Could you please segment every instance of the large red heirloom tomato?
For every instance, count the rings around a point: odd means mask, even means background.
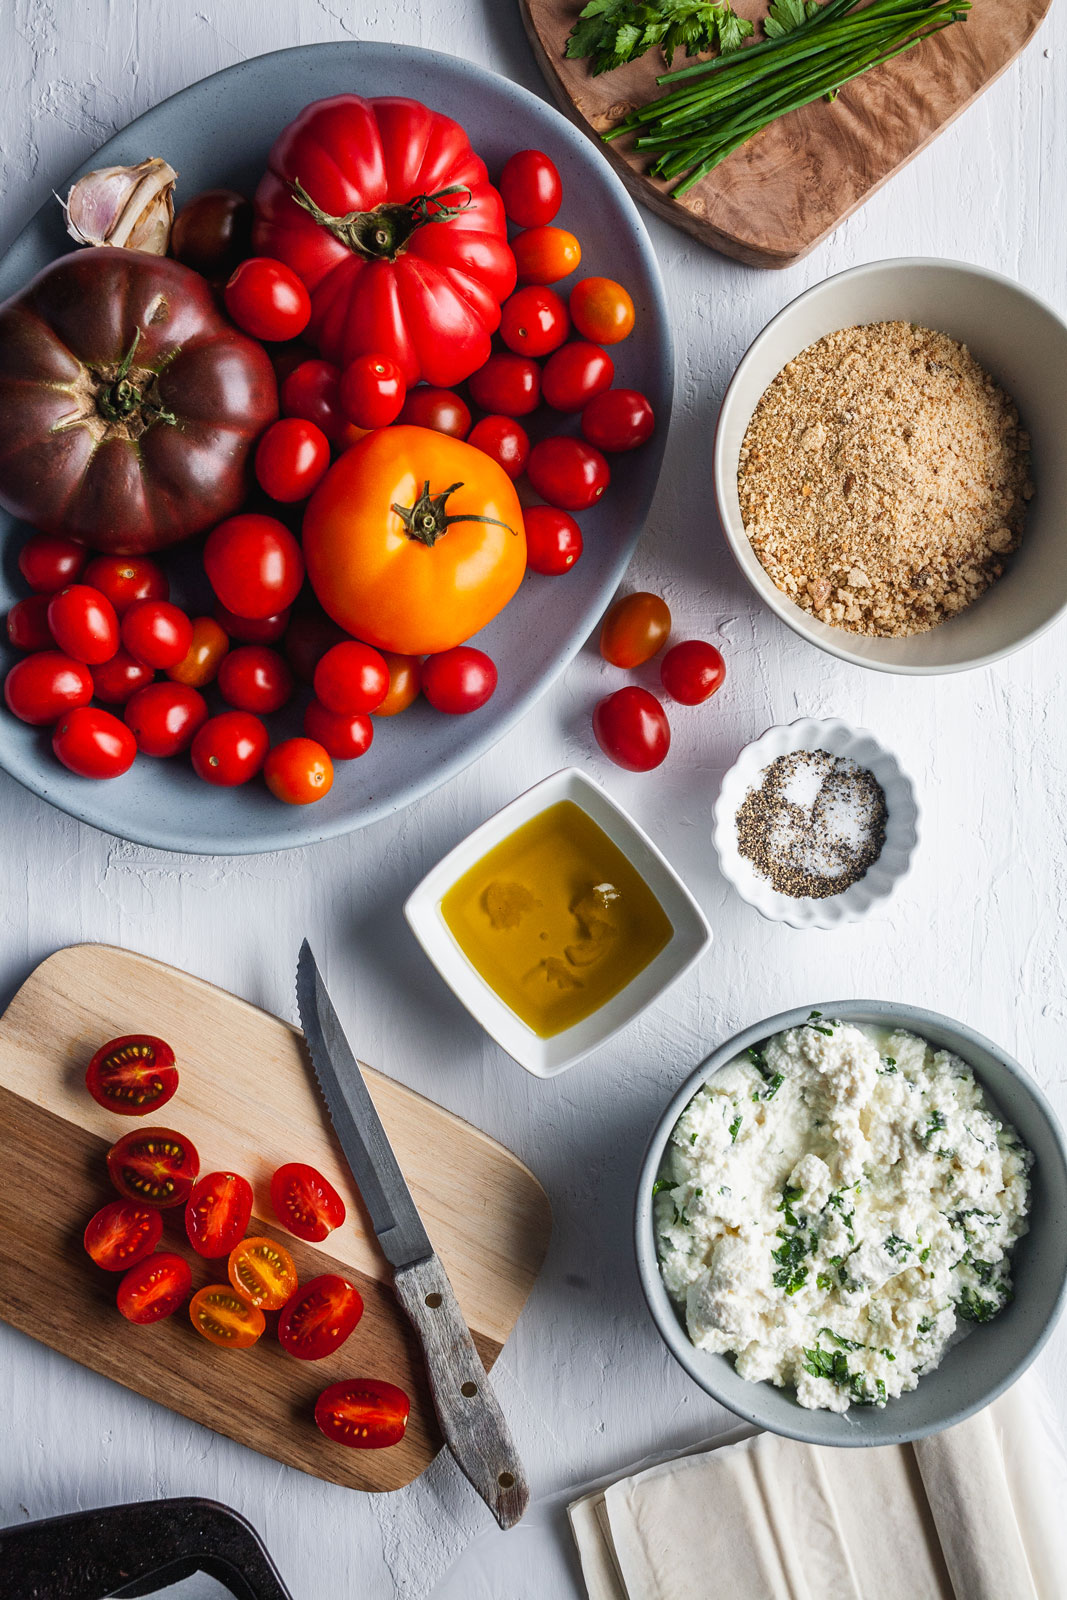
[[[371,353],[395,359],[409,388],[421,378],[436,386],[452,387],[485,362],[502,304],[515,286],[516,268],[507,240],[503,204],[460,125],[411,99],[342,94],[310,104],[278,137],[256,195],[255,250],[285,262],[302,278],[312,296],[311,335],[325,357],[343,368],[358,356]]]
[[[411,425],[398,425],[374,431],[340,456],[310,500],[303,521],[303,547],[308,576],[324,609],[344,630],[378,649],[413,656],[435,654],[461,643],[489,622],[510,600],[521,583],[526,564],[526,541],[522,513],[514,486],[499,465],[481,450],[451,436]]]
[[[136,554],[160,549],[208,528],[237,510],[246,495],[249,449],[278,412],[274,372],[265,351],[224,319],[205,280],[176,261],[114,247],[85,248],[50,263],[25,289],[0,306],[0,504],[17,517],[49,533],[59,533],[109,553]]]

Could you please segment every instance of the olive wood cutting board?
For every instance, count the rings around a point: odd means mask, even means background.
[[[0,1020],[0,1318],[86,1366],[261,1453],[331,1482],[364,1490],[394,1490],[412,1481],[441,1446],[419,1345],[392,1292],[390,1269],[379,1251],[310,1073],[299,1031],[221,989],[143,956],[98,944],[61,949],[31,973]],[[104,1160],[108,1145],[138,1122],[100,1108],[84,1089],[84,1072],[94,1050],[111,1037],[133,1032],[153,1032],[173,1045],[181,1074],[177,1095],[149,1122],[177,1128],[196,1143],[203,1173],[228,1167],[249,1177],[256,1195],[250,1230],[279,1238],[294,1255],[301,1281],[330,1270],[354,1280],[366,1304],[360,1324],[335,1356],[314,1363],[294,1360],[274,1337],[275,1312],[258,1344],[246,1351],[218,1350],[194,1331],[185,1308],[155,1326],[133,1327],[118,1314],[114,1298],[120,1274],[100,1271],[81,1248],[85,1224],[112,1197]],[[524,1305],[546,1251],[552,1222],[546,1195],[528,1169],[491,1138],[391,1079],[368,1069],[367,1082],[433,1243],[442,1258],[485,1365],[491,1367]],[[397,1382],[412,1398],[406,1438],[388,1450],[358,1451],[328,1442],[313,1424],[313,1407],[320,1390],[341,1378],[368,1376]],[[294,1239],[273,1219],[268,1188],[272,1171],[288,1159],[309,1162],[326,1174],[346,1202],[347,1219],[320,1248]],[[225,1280],[225,1262],[201,1260],[187,1245],[181,1207],[166,1211],[162,1249],[180,1250],[193,1264],[193,1287]],[[41,1171],[62,1174],[62,1182],[40,1183]]]
[[[654,80],[667,69],[658,48],[622,68],[593,77],[587,61],[564,59],[565,40],[585,0],[520,0],[523,21],[536,56],[564,112],[594,137],[637,200],[712,248],[753,266],[783,268],[802,258],[966,109],[1013,61],[1038,29],[1052,0],[976,0],[969,16],[895,60],[846,86],[832,105],[822,100],[782,118],[734,153],[678,201],[669,195],[671,184],[645,175],[646,158],[632,151],[629,139],[603,143],[599,137],[629,110],[665,92]],[[738,0],[735,11],[754,22],[766,15],[768,0]],[[678,53],[675,68],[686,63]]]

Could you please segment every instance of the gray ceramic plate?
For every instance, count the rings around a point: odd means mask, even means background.
[[[475,641],[492,655],[500,670],[500,687],[484,710],[461,719],[438,715],[421,702],[395,721],[378,723],[372,750],[357,763],[341,764],[329,797],[307,809],[281,806],[257,782],[237,791],[210,790],[180,761],[162,763],[141,757],[122,779],[95,785],[69,775],[52,756],[47,736],[0,712],[0,766],[35,793],[83,821],[136,842],[167,849],[224,854],[250,853],[302,845],[358,828],[393,812],[440,785],[481,755],[529,709],[579,648],[622,577],[635,548],[652,500],[668,431],[673,388],[673,359],[661,278],[643,223],[621,183],[591,143],[555,110],[525,89],[457,58],[404,46],[357,41],[302,46],[248,60],[193,85],[137,119],[94,154],[79,171],[162,155],[179,170],[178,202],[205,187],[223,184],[253,193],[276,133],[310,100],[344,91],[412,96],[460,121],[493,174],[516,148],[535,147],[547,151],[561,172],[565,199],[557,221],[580,235],[584,253],[581,271],[613,276],[627,285],[638,309],[635,333],[615,350],[618,383],[647,392],[659,419],[655,438],[639,452],[613,458],[613,484],[601,503],[581,518],[586,551],[574,571],[557,580],[528,575],[516,599]],[[69,247],[57,203],[49,200],[0,261],[0,300],[18,290],[43,264]],[[23,593],[14,562],[24,530],[0,512],[0,611]],[[297,709],[274,720],[278,737],[300,731]]]
[[[1026,1070],[981,1034],[936,1013],[883,1001],[816,1002],[751,1026],[721,1046],[689,1077],[669,1104],[650,1141],[639,1178],[635,1215],[635,1239],[639,1277],[657,1328],[674,1357],[692,1378],[714,1398],[747,1421],[783,1435],[818,1445],[859,1446],[901,1444],[960,1422],[997,1397],[1022,1374],[1046,1341],[1067,1298],[1067,1146],[1053,1111]],[[959,1054],[1035,1156],[1032,1174],[1030,1228],[1013,1253],[1015,1300],[992,1323],[974,1328],[912,1392],[889,1402],[883,1410],[852,1407],[845,1416],[802,1408],[791,1391],[739,1378],[730,1359],[694,1348],[660,1278],[652,1224],[652,1190],[672,1129],[693,1095],[721,1067],[773,1034],[804,1022],[813,1009],[844,1021],[910,1029],[936,1045]]]

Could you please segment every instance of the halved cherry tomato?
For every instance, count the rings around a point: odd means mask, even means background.
[[[253,714],[240,711],[230,711],[209,718],[195,734],[191,748],[192,765],[198,777],[216,786],[233,787],[250,781],[262,768],[269,750],[269,736],[263,722]]]
[[[203,1287],[194,1295],[189,1307],[190,1317],[195,1330],[211,1343],[222,1348],[245,1349],[255,1344],[265,1329],[265,1318],[262,1311],[229,1284],[216,1284]]]
[[[542,395],[546,404],[559,411],[570,412],[581,410],[596,396],[609,389],[614,379],[614,363],[611,357],[597,345],[581,340],[569,342],[551,356],[545,365],[542,376]]]
[[[324,798],[332,788],[334,771],[330,754],[320,742],[308,737],[293,737],[281,742],[270,751],[264,763],[264,780],[275,797],[287,804],[302,805],[314,803]]]
[[[30,536],[20,550],[18,561],[19,571],[33,592],[50,594],[75,581],[85,566],[89,553],[84,546],[58,535],[35,533]]]
[[[120,618],[138,599],[169,599],[169,582],[163,570],[147,556],[99,555],[91,560],[83,575],[84,583],[97,589],[106,596]]]
[[[562,201],[562,184],[558,170],[548,156],[537,150],[523,150],[511,156],[501,171],[498,186],[508,218],[520,228],[533,228],[551,223],[558,212]]]
[[[144,754],[156,758],[173,757],[189,748],[198,731],[208,719],[208,704],[198,690],[177,682],[159,682],[150,684],[136,692],[125,707],[124,718],[136,741],[137,748]]]
[[[632,771],[648,771],[660,765],[667,755],[670,744],[670,730],[668,720],[660,702],[647,690],[635,685],[628,685],[601,700],[593,712],[593,730],[599,746],[615,764]]]
[[[271,617],[291,606],[301,587],[304,575],[304,563],[299,544],[287,527],[276,518],[257,513],[241,513],[217,525],[208,536],[203,551],[203,562],[209,580],[220,602],[239,617],[258,619]]]
[[[686,705],[694,705],[702,703],[711,697],[723,683],[726,673],[725,663],[721,654],[715,646],[703,640],[688,640],[673,646],[665,655],[660,669],[662,685],[674,700]]]
[[[122,1199],[105,1204],[91,1219],[84,1232],[84,1247],[96,1265],[107,1271],[125,1271],[151,1254],[162,1236],[163,1224],[160,1212],[156,1209],[138,1202]]]
[[[183,1302],[191,1289],[192,1276],[189,1264],[183,1257],[168,1251],[151,1255],[128,1270],[118,1286],[117,1305],[120,1312],[128,1321],[140,1325],[150,1324],[170,1316]]]
[[[211,1172],[197,1180],[186,1205],[184,1217],[187,1236],[195,1251],[205,1258],[218,1258],[229,1254],[242,1238],[250,1220],[253,1202],[253,1188],[244,1176],[228,1171]]]
[[[281,503],[294,503],[308,498],[326,473],[330,464],[330,444],[324,432],[314,423],[302,418],[289,417],[280,419],[269,426],[260,438],[255,455],[255,472],[258,483],[270,498]]]
[[[9,642],[18,650],[31,652],[53,648],[55,643],[48,622],[49,595],[35,594],[15,602],[6,616]]]
[[[140,690],[152,683],[155,675],[152,668],[137,660],[121,647],[111,659],[94,667],[91,671],[95,698],[112,705],[124,705]]]
[[[319,359],[309,359],[300,363],[282,381],[280,393],[281,412],[285,416],[303,418],[316,424],[331,442],[338,440],[344,432],[348,420],[341,406],[339,387],[341,375],[340,369],[332,363]]]
[[[627,389],[611,389],[595,396],[583,410],[581,424],[583,436],[597,448],[612,453],[623,452],[639,447],[652,435],[655,426],[653,409],[647,398],[638,391]]]
[[[334,1442],[356,1449],[372,1449],[392,1446],[403,1438],[410,1410],[410,1400],[401,1388],[382,1380],[369,1378],[346,1380],[329,1386],[319,1397],[315,1407],[315,1421],[321,1432]]]
[[[450,390],[419,384],[407,393],[397,419],[402,424],[419,426],[460,439],[465,439],[470,430],[472,419],[470,409],[459,395]]]
[[[290,1253],[284,1246],[265,1236],[251,1236],[242,1240],[230,1251],[227,1269],[229,1279],[234,1288],[262,1310],[279,1310],[293,1297],[298,1287],[297,1269]]]
[[[373,723],[366,713],[341,713],[330,710],[314,697],[306,708],[303,721],[303,729],[308,738],[323,748],[332,760],[353,760],[365,754],[373,741]]]
[[[53,594],[48,609],[48,622],[57,647],[66,654],[91,666],[105,662],[114,656],[119,646],[119,623],[114,607],[104,594],[84,583],[67,586]]]
[[[571,232],[555,226],[543,225],[531,228],[517,234],[511,241],[519,283],[551,284],[574,272],[580,264],[582,252],[579,241]]]
[[[277,651],[265,645],[251,644],[232,649],[222,660],[218,674],[218,689],[224,699],[237,709],[264,715],[277,711],[291,699],[294,687],[293,675],[284,657]]]
[[[584,337],[598,344],[614,344],[626,338],[633,329],[635,318],[634,304],[631,297],[624,287],[615,281],[604,277],[591,277],[580,280],[572,289],[569,300],[570,314],[578,331]]]
[[[337,644],[325,652],[315,670],[313,681],[316,695],[320,702],[330,710],[345,713],[372,712],[382,703],[390,687],[389,669],[381,653],[372,647],[354,639]]]
[[[9,709],[18,719],[35,726],[51,725],[68,710],[88,705],[93,693],[93,678],[87,666],[53,650],[43,650],[24,657],[11,668],[4,682],[4,696]]]
[[[364,1309],[362,1297],[353,1283],[338,1274],[324,1274],[307,1282],[285,1305],[278,1323],[278,1339],[284,1349],[299,1360],[318,1360],[333,1354],[346,1340],[359,1322]]]
[[[530,414],[537,408],[540,398],[541,371],[536,362],[524,356],[501,352],[490,356],[486,363],[471,376],[468,386],[472,397],[477,405],[487,412],[501,414],[514,418]]]
[[[617,667],[629,669],[640,665],[654,657],[667,641],[671,627],[671,613],[662,598],[650,592],[635,592],[616,601],[605,616],[600,634],[600,650],[604,660]]]
[[[345,1205],[335,1189],[315,1168],[303,1163],[286,1163],[277,1169],[271,1179],[270,1192],[272,1206],[279,1221],[298,1237],[313,1242],[321,1242],[345,1220]]]
[[[483,418],[475,425],[468,438],[469,443],[491,457],[513,481],[518,479],[524,471],[530,448],[530,442],[527,433],[517,421],[509,417],[489,415]]]
[[[582,554],[583,542],[579,524],[569,513],[550,506],[533,505],[525,508],[524,517],[527,540],[527,562],[530,569],[542,575],[559,575],[571,569]]]
[[[193,640],[184,658],[166,672],[169,679],[187,687],[199,689],[212,682],[218,674],[219,664],[229,648],[229,637],[220,622],[211,617],[193,618]]]
[[[610,468],[604,456],[591,445],[569,436],[555,435],[538,441],[531,451],[527,469],[530,485],[541,498],[559,509],[574,510],[588,509],[603,495],[610,482]]]
[[[134,658],[156,669],[167,669],[181,662],[187,654],[193,640],[193,624],[185,613],[169,601],[148,599],[134,602],[124,614],[121,624],[121,641]]]
[[[79,707],[63,714],[53,731],[52,748],[58,760],[78,776],[93,780],[110,780],[123,775],[133,764],[137,751],[136,740],[128,727],[111,712],[95,707]]]
[[[222,629],[229,639],[243,643],[272,644],[281,639],[289,627],[291,608],[287,607],[275,614],[253,619],[241,617],[217,601],[213,609],[213,621]]]
[[[311,301],[307,290],[300,278],[285,263],[266,257],[250,257],[241,263],[225,285],[224,296],[227,312],[243,331],[262,341],[271,342],[298,338],[307,325],[311,314]]]
[[[181,1205],[188,1200],[199,1171],[199,1156],[191,1140],[173,1130],[161,1127],[132,1130],[115,1143],[107,1153],[108,1172],[114,1187],[126,1198],[163,1208]]]
[[[502,307],[500,334],[505,345],[516,354],[529,357],[543,357],[563,346],[570,329],[570,320],[565,303],[552,289],[536,285],[530,285],[517,290]]]
[[[428,657],[422,667],[422,687],[425,697],[436,710],[450,714],[466,714],[477,710],[486,703],[495,691],[498,680],[497,669],[488,655],[474,647],[461,645]]]
[[[419,695],[421,688],[421,659],[417,656],[382,651],[382,655],[389,670],[390,682],[387,694],[373,712],[376,717],[398,715],[409,707]]]
[[[173,1049],[159,1037],[143,1034],[114,1037],[94,1053],[86,1072],[86,1087],[94,1099],[106,1109],[121,1115],[141,1116],[159,1109],[172,1098],[178,1087],[179,1077]]]
[[[391,424],[400,414],[405,401],[406,385],[399,365],[387,356],[370,353],[355,358],[342,373],[340,387],[340,404],[347,418],[359,428],[368,430]]]

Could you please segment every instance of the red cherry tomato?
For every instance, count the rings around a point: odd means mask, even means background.
[[[213,607],[213,619],[228,637],[243,643],[254,643],[271,644],[281,639],[286,632],[290,622],[291,608],[287,607],[278,613],[260,618],[243,618],[219,603]]]
[[[280,392],[280,403],[283,416],[302,418],[317,425],[331,442],[338,440],[348,424],[340,402],[340,369],[331,363],[320,359],[303,360],[282,381]]]
[[[558,213],[562,200],[562,184],[558,170],[548,156],[538,150],[523,150],[510,157],[501,172],[498,187],[508,218],[519,227],[532,228],[549,224]]]
[[[4,683],[5,700],[12,713],[21,720],[35,726],[51,725],[64,713],[75,708],[87,706],[93,694],[93,678],[87,666],[53,650],[46,650],[33,653],[17,662],[8,673]]]
[[[281,503],[294,503],[308,498],[325,475],[330,463],[330,445],[325,433],[315,424],[303,418],[281,418],[269,426],[260,439],[255,454],[255,473],[260,486],[269,497]]]
[[[555,352],[546,363],[542,375],[542,393],[545,403],[559,411],[568,412],[581,410],[596,396],[610,388],[614,377],[614,363],[611,357],[598,346],[584,341],[571,341]]]
[[[593,730],[599,746],[609,758],[619,766],[632,771],[648,771],[660,765],[667,755],[670,744],[670,730],[668,720],[661,704],[648,690],[630,684],[602,699],[595,708],[593,716]]]
[[[556,508],[570,510],[588,509],[601,497],[610,483],[610,468],[604,456],[596,449],[583,441],[567,436],[556,435],[539,441],[532,447],[527,469],[530,485],[541,498]]]
[[[295,1235],[310,1242],[321,1242],[345,1221],[345,1205],[332,1186],[315,1168],[303,1163],[286,1163],[276,1170],[270,1181],[271,1204],[279,1221]]]
[[[375,709],[375,717],[398,715],[406,709],[418,698],[421,689],[421,657],[387,652],[382,652],[390,673],[390,686],[385,698]]]
[[[234,710],[210,717],[194,735],[191,750],[192,765],[198,777],[216,786],[233,787],[250,781],[263,767],[269,748],[269,736],[263,722],[253,714]]]
[[[241,263],[225,285],[224,296],[227,312],[242,330],[257,339],[270,342],[297,338],[306,328],[311,312],[310,296],[301,279],[284,263],[265,257],[251,257]]]
[[[467,442],[491,457],[513,481],[518,479],[524,470],[530,449],[529,437],[520,424],[509,416],[490,416],[483,418],[475,425],[468,438]]]
[[[173,1314],[188,1296],[192,1281],[191,1267],[180,1255],[159,1251],[129,1269],[120,1282],[117,1293],[117,1305],[120,1312],[128,1321],[141,1325],[157,1322]]]
[[[614,603],[605,616],[600,634],[600,651],[605,660],[616,667],[631,669],[651,659],[666,643],[671,627],[671,613],[662,598],[649,592],[638,592],[624,596]]]
[[[100,555],[91,560],[83,575],[84,583],[97,589],[106,596],[120,618],[137,600],[150,599],[165,600],[169,598],[169,582],[163,570],[152,560],[145,556]]]
[[[397,419],[405,402],[406,385],[399,365],[386,355],[365,354],[352,361],[342,373],[340,387],[340,404],[348,420],[360,428],[369,430],[389,425]]]
[[[163,1039],[145,1034],[134,1034],[109,1040],[94,1053],[86,1072],[86,1087],[94,1099],[106,1109],[120,1115],[141,1116],[158,1110],[172,1098],[178,1087],[179,1077],[173,1050]]]
[[[470,409],[459,395],[450,390],[423,385],[418,385],[407,393],[398,417],[399,423],[424,427],[460,439],[465,439],[470,430],[472,419]]]
[[[559,575],[571,569],[582,554],[583,544],[580,527],[576,520],[566,512],[549,506],[535,505],[525,509],[524,516],[527,544],[527,566],[535,572],[544,575]]]
[[[198,1179],[186,1204],[184,1218],[187,1236],[195,1251],[203,1257],[214,1259],[229,1254],[245,1234],[250,1219],[254,1197],[251,1184],[242,1176],[226,1170],[210,1173]]]
[[[35,594],[16,602],[7,615],[7,630],[9,640],[13,647],[24,652],[31,652],[54,648],[55,643],[48,622],[48,612],[50,597],[46,594]]]
[[[500,333],[504,343],[516,354],[529,357],[542,357],[562,346],[569,333],[570,321],[564,301],[552,289],[536,286],[530,286],[516,291],[502,307]]]
[[[92,1217],[84,1232],[84,1247],[96,1265],[107,1271],[125,1271],[151,1254],[162,1236],[163,1222],[159,1210],[123,1198],[106,1204]]]
[[[302,805],[314,803],[324,798],[332,788],[334,772],[331,756],[322,744],[311,738],[294,737],[283,741],[270,751],[264,764],[264,776],[267,786],[275,797],[287,804]]]
[[[477,710],[490,699],[496,688],[498,679],[497,669],[489,656],[474,647],[461,645],[427,658],[423,665],[422,690],[429,703],[439,711],[450,714],[465,714]]]
[[[315,1407],[315,1421],[321,1432],[332,1441],[355,1449],[372,1449],[392,1446],[403,1438],[410,1409],[409,1397],[400,1388],[383,1380],[369,1378],[346,1380],[329,1386],[319,1397]]]
[[[208,706],[202,694],[193,687],[173,682],[151,683],[136,692],[125,707],[124,718],[134,738],[138,749],[145,755],[158,758],[172,757],[188,749],[198,731],[208,721]]]
[[[502,414],[513,418],[527,415],[536,410],[540,400],[541,371],[536,362],[526,357],[508,353],[498,353],[490,356],[484,365],[470,376],[468,385],[472,398],[478,406],[489,413]]]
[[[324,654],[315,670],[313,681],[316,697],[329,710],[348,713],[374,711],[388,693],[390,682],[389,669],[381,653],[360,641],[350,640],[335,645]]]
[[[237,616],[256,620],[271,617],[291,606],[304,582],[304,562],[299,544],[287,527],[275,518],[256,513],[244,513],[225,520],[210,533],[204,546],[203,559],[208,578],[220,602]]]
[[[121,638],[124,646],[134,658],[155,669],[165,669],[175,666],[185,658],[193,642],[193,625],[188,616],[169,601],[157,600],[136,601],[126,612],[121,621]]]
[[[174,682],[193,688],[203,688],[215,679],[222,659],[229,648],[229,638],[220,623],[211,617],[193,618],[193,639],[189,649],[181,661],[167,671],[167,676]]]
[[[90,706],[73,709],[62,716],[56,725],[52,740],[53,751],[63,765],[80,777],[96,780],[114,779],[126,773],[132,765],[137,753],[136,742],[128,727],[111,712]]]
[[[292,1256],[284,1246],[265,1236],[254,1236],[240,1240],[229,1254],[226,1272],[233,1287],[261,1310],[280,1310],[292,1297],[298,1288],[298,1274]]]
[[[693,705],[703,703],[717,691],[724,681],[726,672],[724,659],[716,646],[701,640],[688,640],[673,646],[666,654],[661,665],[661,680],[666,691],[680,704]]]
[[[373,738],[373,725],[369,716],[363,713],[344,713],[331,711],[313,698],[304,712],[303,729],[308,738],[321,746],[334,761],[357,759],[369,749]]]
[[[50,594],[75,581],[82,571],[88,558],[88,552],[85,547],[61,536],[36,533],[30,536],[20,550],[18,561],[19,571],[33,592]]]
[[[52,596],[48,609],[48,622],[57,647],[66,654],[91,666],[106,662],[114,656],[119,646],[119,624],[116,612],[110,601],[99,591],[85,584],[74,584],[58,591]]]
[[[282,654],[264,645],[244,645],[229,652],[222,660],[218,674],[218,688],[224,700],[237,709],[263,715],[278,711],[292,696],[294,685],[291,669]]]
[[[285,1305],[278,1322],[278,1340],[290,1355],[303,1360],[319,1360],[333,1354],[348,1339],[363,1314],[363,1300],[356,1286],[339,1274],[330,1273],[308,1280]]]
[[[577,269],[581,260],[581,248],[578,240],[571,232],[555,226],[536,226],[516,235],[511,241],[519,283],[550,284],[564,278]]]
[[[327,650],[347,639],[349,635],[322,612],[294,616],[285,631],[284,647],[287,658],[296,676],[308,684],[313,680],[316,667]]]
[[[154,676],[153,669],[136,660],[124,649],[120,648],[110,660],[94,667],[91,671],[95,698],[111,705],[125,705],[139,690],[152,683]]]
[[[583,411],[581,422],[582,433],[589,442],[601,450],[614,453],[631,450],[645,443],[655,430],[654,414],[648,399],[637,391],[626,389],[611,389],[592,399]]]
[[[582,336],[598,344],[614,344],[626,338],[634,327],[635,313],[632,299],[624,287],[613,280],[602,277],[590,277],[581,280],[572,288],[569,300],[570,313],[576,328]]]
[[[244,1295],[227,1283],[204,1286],[194,1295],[189,1308],[191,1321],[196,1331],[209,1342],[221,1348],[232,1349],[246,1349],[255,1344],[266,1328],[264,1313]]]
[[[184,1205],[190,1195],[199,1171],[199,1156],[192,1141],[173,1130],[161,1127],[133,1129],[116,1142],[107,1153],[107,1167],[113,1186],[125,1198],[161,1208]]]

